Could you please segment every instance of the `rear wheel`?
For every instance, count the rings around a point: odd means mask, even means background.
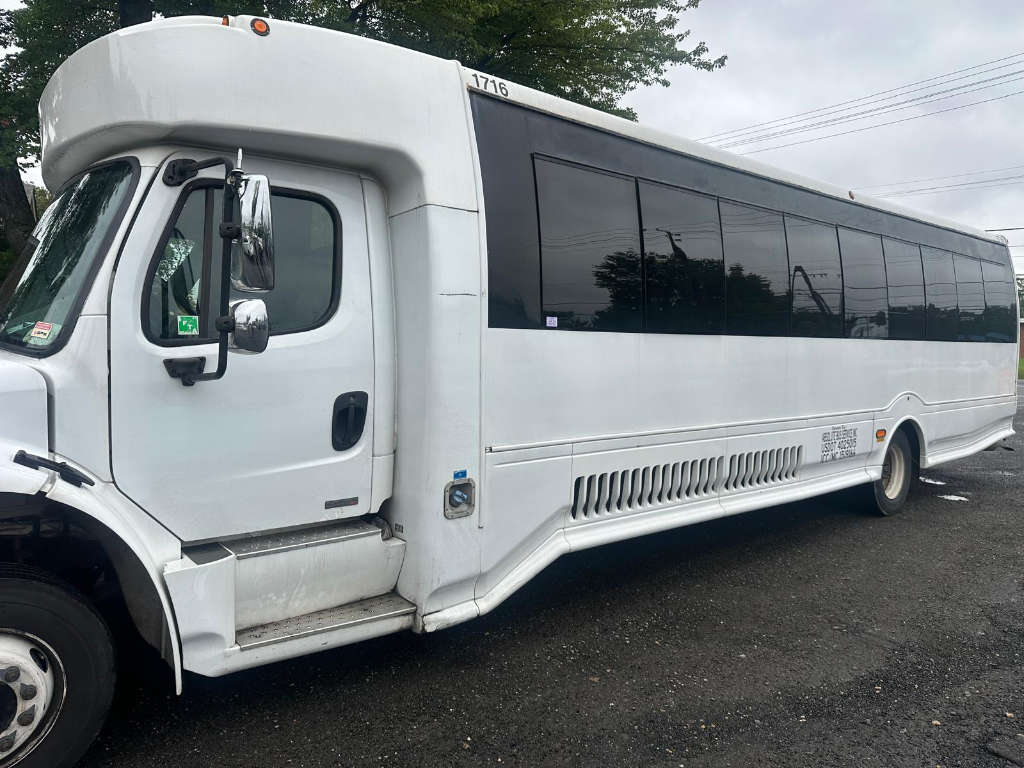
[[[0,564],[0,768],[69,768],[81,757],[98,733],[111,703],[115,675],[113,646],[107,627],[95,610],[75,590],[34,569]]]
[[[898,513],[903,508],[917,473],[916,460],[909,441],[904,432],[898,431],[892,436],[885,455],[880,479],[864,489],[866,503],[881,515],[890,515]]]

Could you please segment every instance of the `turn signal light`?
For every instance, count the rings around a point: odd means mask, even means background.
[[[251,21],[251,28],[253,32],[260,36],[265,36],[269,34],[269,25],[264,19],[256,18]]]
[[[878,429],[875,434],[876,442],[883,442],[887,434],[887,430],[883,429]]]

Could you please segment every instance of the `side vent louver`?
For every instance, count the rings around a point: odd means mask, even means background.
[[[674,505],[723,493],[767,486],[796,479],[802,460],[802,446],[789,447],[734,454],[728,457],[711,457],[580,476],[575,479],[570,517],[574,520],[587,520]]]

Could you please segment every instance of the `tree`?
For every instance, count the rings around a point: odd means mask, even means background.
[[[704,41],[688,46],[690,31],[676,31],[681,13],[699,6],[699,0],[262,0],[27,0],[23,8],[0,13],[0,46],[17,48],[0,62],[0,218],[6,222],[11,244],[18,253],[32,225],[30,210],[21,191],[17,158],[34,160],[39,154],[37,103],[46,83],[59,64],[82,45],[117,28],[149,20],[155,12],[167,16],[190,14],[252,14],[301,22],[351,32],[456,60],[476,69],[635,120],[635,112],[619,105],[621,97],[639,85],[667,84],[666,71],[671,65],[687,65],[710,72],[724,66],[727,57],[712,58]]]
[[[1018,295],[1018,300],[1020,316],[1021,320],[1024,321],[1024,275],[1016,277],[1016,283]]]

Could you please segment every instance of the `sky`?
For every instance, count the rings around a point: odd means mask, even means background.
[[[713,55],[728,54],[726,67],[711,74],[682,66],[669,71],[670,87],[650,86],[628,95],[624,102],[636,110],[641,124],[695,139],[843,102],[1024,52],[1024,3],[1019,0],[860,0],[851,3],[834,0],[703,0],[701,6],[682,15],[680,27],[692,29],[691,40],[706,40]],[[850,189],[1024,165],[1024,93],[996,101],[886,127],[749,155],[754,159]],[[982,228],[1024,227],[1024,182],[997,187],[902,197],[893,202]],[[738,147],[730,151],[746,151],[910,116],[1024,90],[1024,79],[875,118]],[[1020,170],[904,186],[913,189],[1024,173]],[[944,86],[949,87],[1024,70],[1024,56],[1018,64]],[[1024,273],[1024,249],[1012,248],[1019,273]],[[1024,244],[1024,231],[1005,233],[1011,244]]]
[[[706,40],[713,56],[728,54],[727,67],[712,74],[681,66],[669,71],[670,87],[648,86],[626,96],[625,103],[637,111],[642,124],[694,139],[820,108],[1022,53],[1018,67],[1002,62],[984,68],[1003,67],[951,83],[956,85],[1020,71],[1016,82],[993,83],[975,93],[958,95],[931,105],[913,105],[891,114],[732,149],[743,152],[920,114],[1024,90],[1024,2],[1017,0],[862,0],[703,0],[701,6],[682,15],[680,27],[692,29],[691,41]],[[870,187],[1024,165],[1024,97],[1023,93],[990,102],[866,131],[753,154],[753,158],[846,188],[876,194]],[[1024,227],[1024,178],[1004,186],[901,197],[899,203],[981,228]],[[1024,230],[1005,233],[1013,247],[1019,273],[1024,273]],[[1014,175],[1009,171],[905,186],[916,188]],[[19,0],[0,0],[0,9],[16,7]],[[39,171],[29,171],[29,180],[39,182]]]

